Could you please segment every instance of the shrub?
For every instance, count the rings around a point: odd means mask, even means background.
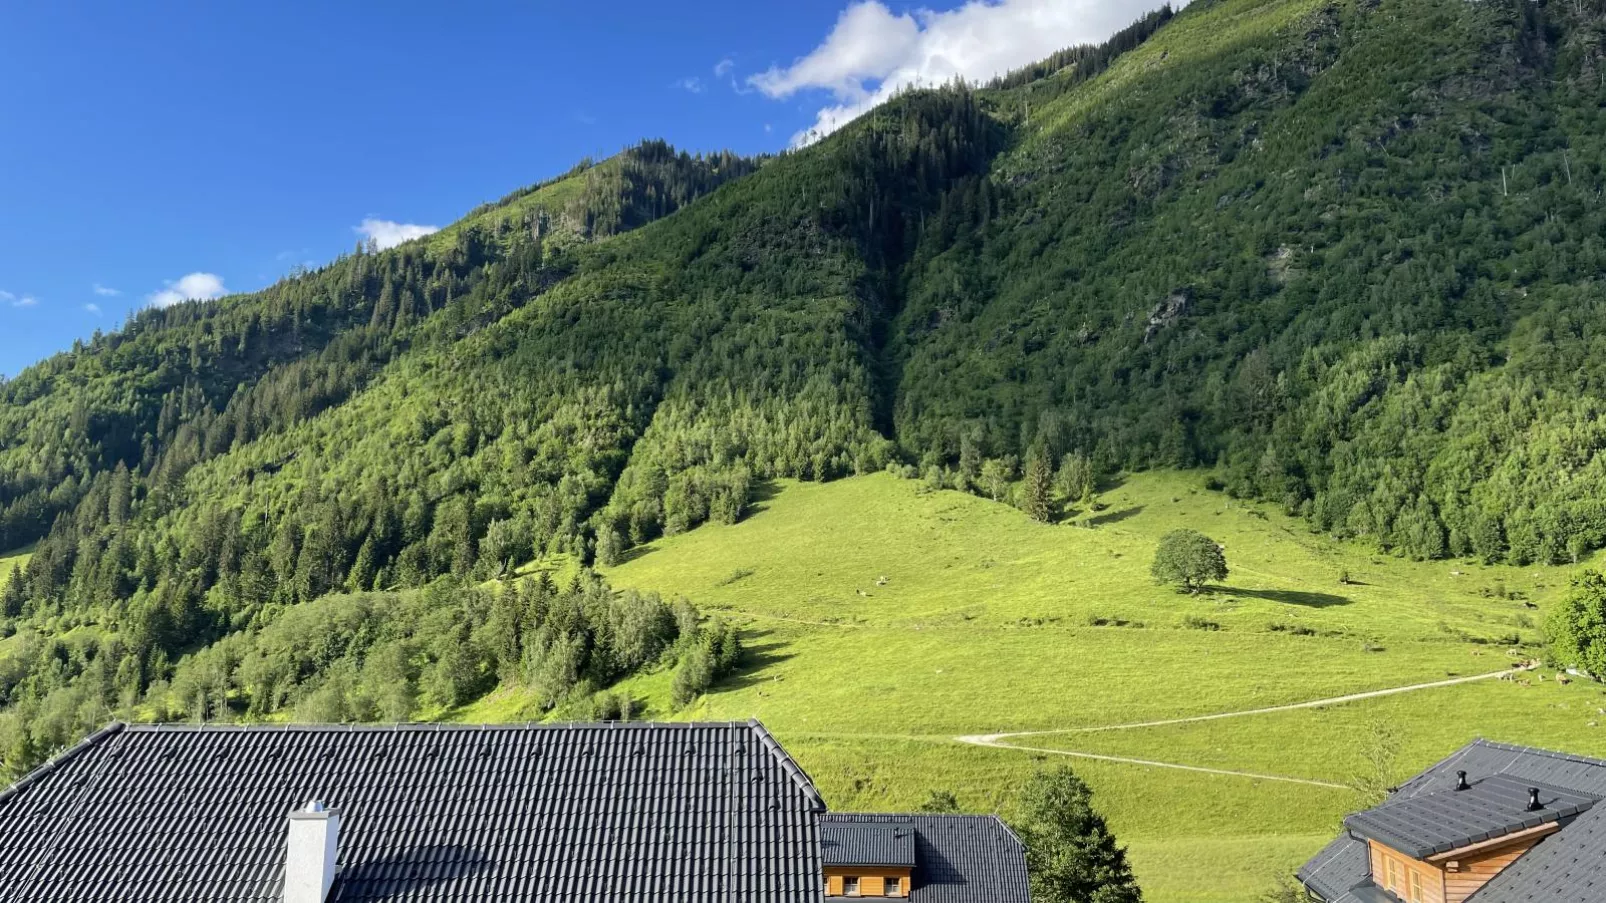
[[[1569,591],[1553,611],[1547,624],[1551,642],[1551,651],[1556,660],[1565,666],[1578,668],[1592,675],[1606,675],[1606,577],[1594,570],[1586,570],[1572,579]]]

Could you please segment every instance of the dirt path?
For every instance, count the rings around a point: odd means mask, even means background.
[[[1209,774],[1248,778],[1256,780],[1283,782],[1332,789],[1348,790],[1350,785],[1294,777],[1188,765],[1127,757],[1064,750],[993,743],[974,742],[976,738],[958,738],[963,742],[974,745],[1117,763],[1163,768]]]
[[[1013,738],[1061,734],[1103,732],[1194,723],[1315,708],[1497,678],[1514,670],[1509,669],[1465,677],[1343,695],[1298,703],[1198,716],[1101,726],[960,736],[955,738],[958,742],[970,745],[1112,762],[1283,782],[1337,789],[1348,789],[1347,785],[1296,777],[1211,768],[1127,757],[1105,755],[1069,750],[1025,746],[1007,742]]]

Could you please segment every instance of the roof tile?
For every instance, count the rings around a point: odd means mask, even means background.
[[[604,725],[374,728],[109,726],[0,794],[0,903],[81,899],[275,901],[281,893],[287,814],[314,797],[342,813],[337,879],[331,902],[390,899],[473,901],[508,899],[814,901],[820,896],[817,822],[824,803],[808,778],[755,721],[748,724]]]

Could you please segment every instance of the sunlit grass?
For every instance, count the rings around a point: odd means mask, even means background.
[[[1036,524],[1009,506],[880,474],[821,484],[777,483],[738,526],[710,526],[653,543],[606,573],[614,584],[686,595],[706,610],[742,623],[753,652],[751,668],[676,717],[721,720],[757,717],[773,728],[839,809],[901,809],[917,805],[931,789],[951,789],[968,809],[1009,813],[1020,782],[1052,755],[959,745],[955,735],[1100,726],[1270,706],[1498,670],[1532,653],[1542,606],[1565,583],[1566,569],[1487,567],[1467,562],[1414,562],[1327,540],[1271,508],[1246,504],[1206,490],[1199,473],[1138,475],[1102,494],[1095,527]],[[1601,753],[1594,688],[1491,681],[1333,707],[1184,726],[1025,738],[1020,743],[1347,784],[1364,770],[1374,723],[1391,723],[1400,739],[1395,768],[1409,774],[1476,735]],[[1358,797],[1347,790],[1066,758],[1092,784],[1154,901],[1244,900],[1320,847]],[[1153,585],[1147,569],[1159,535],[1186,524],[1224,543],[1233,573],[1221,588],[1194,597]],[[656,672],[621,685],[653,717],[667,717],[668,672]],[[517,691],[502,691],[462,713],[466,721],[523,715]],[[1513,635],[1526,645],[1509,654]]]
[[[18,567],[25,568],[33,552],[33,545],[25,548],[4,553],[0,553],[0,586],[4,586],[14,569]]]

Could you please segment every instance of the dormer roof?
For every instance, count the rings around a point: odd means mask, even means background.
[[[1566,819],[1588,810],[1600,797],[1503,774],[1469,778],[1465,789],[1457,789],[1453,782],[1447,782],[1443,789],[1391,801],[1347,818],[1344,823],[1352,832],[1419,860]]]

